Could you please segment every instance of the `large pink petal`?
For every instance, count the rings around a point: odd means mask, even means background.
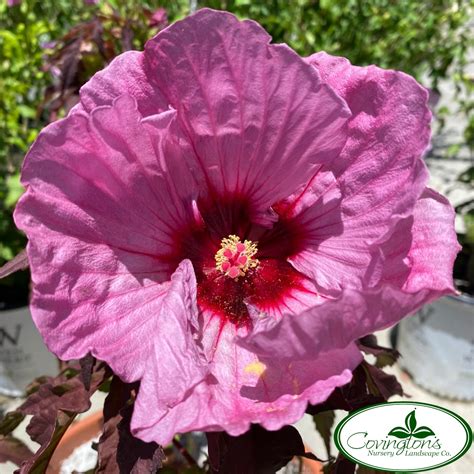
[[[110,365],[114,372],[127,382],[137,381],[146,375],[154,380],[154,394],[163,406],[173,406],[181,400],[185,393],[206,377],[209,370],[202,352],[198,347],[194,338],[197,331],[196,283],[192,266],[189,261],[183,261],[173,275],[171,281],[163,283],[148,282],[142,285],[134,282],[130,275],[115,275],[114,284],[127,286],[126,290],[109,294],[104,301],[85,299],[79,304],[72,304],[64,297],[60,287],[57,296],[46,295],[43,287],[34,286],[31,304],[33,317],[49,348],[67,359],[81,357],[89,353]],[[103,278],[101,274],[95,278]]]
[[[375,331],[387,328],[431,301],[443,295],[452,293],[452,288],[436,291],[426,288],[413,292],[407,292],[390,285],[385,285],[363,291],[345,289],[337,300],[330,300],[299,315],[288,315],[277,322],[271,318],[263,318],[255,326],[253,332],[239,341],[242,346],[262,356],[279,358],[283,360],[300,359],[313,359],[328,351],[346,347],[354,341]]]
[[[426,168],[421,158],[429,143],[431,114],[427,105],[428,94],[414,79],[400,72],[383,70],[374,66],[366,67],[354,67],[344,58],[332,57],[324,53],[318,53],[307,59],[316,68],[324,81],[346,100],[353,115],[349,122],[348,139],[339,159],[331,165],[330,170],[334,173],[341,196],[341,202],[336,211],[320,216],[316,208],[308,208],[299,216],[308,244],[303,252],[290,259],[295,267],[313,278],[326,290],[336,290],[349,286],[360,288],[365,280],[366,269],[371,263],[375,242],[392,229],[398,218],[409,216],[424,189],[427,178]]]
[[[361,362],[361,355],[354,344],[342,350],[335,350],[323,355],[316,360],[283,362],[271,359],[259,359],[252,353],[234,344],[236,329],[232,324],[222,328],[217,318],[206,329],[203,344],[207,351],[207,357],[212,356],[212,375],[195,387],[179,405],[172,409],[162,409],[157,400],[152,398],[153,388],[152,381],[143,380],[137,400],[132,421],[132,428],[135,435],[146,441],[154,441],[164,444],[168,443],[174,434],[197,430],[208,431],[226,431],[232,435],[239,435],[248,430],[251,423],[259,423],[267,429],[274,430],[295,422],[303,416],[308,403],[316,404],[325,401],[334,389],[349,382],[352,376],[351,371]],[[217,334],[219,340],[216,349],[214,345]]]
[[[156,116],[155,122],[161,121],[161,127],[143,124],[133,99],[123,95],[110,107],[106,106],[97,108],[88,116],[78,113],[51,125],[42,132],[26,157],[22,172],[22,181],[28,190],[18,204],[15,217],[17,223],[37,245],[52,253],[66,252],[64,242],[58,245],[59,240],[68,241],[70,246],[88,247],[94,252],[94,246],[105,245],[119,253],[125,252],[154,260],[155,276],[164,272],[166,280],[179,262],[166,260],[175,252],[176,243],[175,232],[193,223],[192,200],[198,196],[198,188],[181,155],[185,151],[177,146],[168,146],[171,125],[176,114],[172,111]],[[88,272],[87,262],[83,262],[76,272],[80,276],[80,270]],[[95,262],[95,269],[105,270]],[[33,263],[33,277],[36,269]]]
[[[136,51],[128,51],[118,56],[104,69],[95,74],[80,90],[80,106],[73,110],[84,110],[90,113],[96,106],[111,105],[114,99],[124,94],[134,97],[138,105],[138,109],[143,116],[153,115],[168,110],[168,104],[162,93],[150,79],[151,71],[147,71],[144,59],[144,53]]]
[[[381,237],[377,243],[373,264],[376,268],[368,269],[368,283],[375,287],[364,291],[346,290],[338,300],[326,302],[299,315],[286,315],[278,324],[271,318],[261,319],[250,336],[242,341],[244,346],[259,353],[284,358],[318,357],[318,353],[345,345],[365,335],[392,325],[430,301],[454,292],[452,271],[455,258],[460,248],[454,229],[454,210],[445,198],[427,187],[415,205],[412,216],[399,219],[389,234]],[[276,348],[275,340],[281,342]]]
[[[185,393],[206,377],[209,370],[204,356],[196,343],[197,326],[196,283],[191,261],[185,260],[180,265],[169,282],[142,288],[133,292],[125,292],[109,298],[103,305],[96,307],[92,304],[81,309],[92,311],[98,324],[94,331],[85,333],[83,345],[88,345],[93,355],[109,364],[116,374],[128,383],[146,377],[154,381],[154,394],[163,406],[173,406],[182,399]],[[77,320],[72,315],[57,326],[57,331],[69,333],[76,331]]]
[[[87,116],[79,112],[50,126],[42,132],[27,156],[21,177],[27,189],[15,211],[15,222],[29,237],[28,253],[34,286],[32,305],[33,316],[51,350],[63,359],[80,358],[90,351],[97,353],[86,336],[100,330],[102,324],[114,328],[116,318],[137,316],[141,318],[156,311],[155,300],[161,291],[158,283],[168,280],[178,264],[175,231],[192,224],[193,214],[191,201],[197,191],[191,176],[181,169],[183,149],[168,144],[175,112],[168,112],[155,117],[153,126],[143,123],[132,98],[123,95],[110,106],[99,107]],[[174,171],[181,179],[174,179]]]
[[[194,273],[190,260],[182,262],[172,277],[171,282],[161,300],[156,302],[157,311],[148,311],[146,316],[153,324],[148,330],[144,329],[141,334],[136,332],[133,324],[127,322],[129,334],[134,334],[135,338],[129,338],[127,346],[123,346],[121,351],[110,354],[118,345],[114,335],[110,344],[104,348],[103,353],[107,358],[100,354],[96,354],[99,358],[111,361],[112,369],[115,365],[121,369],[115,372],[119,374],[124,373],[124,379],[138,376],[136,366],[141,366],[140,378],[152,379],[152,392],[161,407],[174,407],[199,383],[209,374],[209,367],[202,351],[196,342],[198,329],[197,324],[196,285]],[[130,354],[130,347],[135,347],[141,344],[151,349],[147,357],[143,354],[139,354],[133,359]],[[139,319],[134,324],[142,324]]]
[[[454,292],[452,272],[455,258],[460,249],[454,228],[455,212],[447,199],[431,189],[426,188],[421,197],[416,203],[413,215],[399,221],[391,234],[381,239],[380,252],[379,271],[374,272],[378,281],[377,273],[382,272],[380,279],[381,284],[388,283],[399,286],[408,292],[416,292],[427,288],[441,296],[448,291]]]
[[[286,197],[307,181],[321,165],[330,163],[339,153],[346,139],[345,124],[350,114],[344,102],[326,85],[322,84],[315,70],[285,45],[271,45],[269,35],[254,21],[238,21],[232,14],[205,9],[169,27],[147,43],[145,53],[151,70],[156,72],[154,79],[178,114],[194,146],[196,158],[216,199],[232,194],[249,200],[255,220],[266,223],[270,217],[264,214],[273,203]]]

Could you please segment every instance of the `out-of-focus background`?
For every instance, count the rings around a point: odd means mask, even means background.
[[[0,265],[17,254],[27,243],[15,227],[12,218],[14,206],[22,192],[18,176],[24,155],[40,130],[49,123],[66,115],[78,100],[79,89],[96,72],[104,67],[118,54],[131,49],[143,49],[145,41],[174,21],[201,7],[223,9],[257,21],[272,35],[274,42],[285,42],[303,56],[323,49],[328,53],[347,57],[353,64],[398,69],[412,75],[429,89],[433,118],[433,146],[425,158],[432,175],[430,185],[447,196],[456,208],[456,229],[463,248],[456,263],[454,277],[461,294],[430,305],[392,331],[381,334],[382,340],[397,346],[404,356],[393,370],[400,374],[405,388],[418,401],[430,401],[453,409],[473,423],[474,377],[474,0],[190,0],[0,0]],[[43,373],[54,374],[58,362],[46,350],[31,321],[27,307],[30,275],[24,270],[0,282],[0,394],[0,409],[11,406],[31,379]],[[467,456],[443,472],[465,473],[474,471],[474,461]],[[305,420],[301,426],[307,437],[307,443],[319,451],[323,441],[314,438],[312,420]]]

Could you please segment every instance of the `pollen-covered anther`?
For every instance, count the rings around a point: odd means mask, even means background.
[[[221,240],[221,247],[215,255],[216,267],[226,275],[232,278],[236,279],[240,276],[244,276],[249,269],[257,267],[259,262],[254,256],[258,251],[256,243],[254,243],[248,240],[241,242],[239,237],[235,235],[231,235],[228,237]]]

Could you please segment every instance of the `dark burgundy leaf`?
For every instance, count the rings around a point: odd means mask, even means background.
[[[107,63],[110,59],[112,55],[106,50],[103,34],[103,27],[101,23],[99,22],[97,26],[94,38],[95,43],[96,43],[98,51],[103,60]]]
[[[314,406],[308,405],[306,412],[312,415],[330,410],[336,410],[353,411],[366,406],[384,402],[386,399],[378,392],[371,391],[368,382],[368,374],[364,367],[367,365],[373,367],[363,361],[353,372],[353,377],[351,381],[343,387],[335,389],[326,402]],[[370,379],[370,383],[373,387],[374,383]],[[376,369],[382,372],[381,369]]]
[[[29,448],[20,440],[11,436],[0,436],[0,463],[11,462],[18,466],[24,461],[31,457],[33,454]]]
[[[208,441],[209,457],[209,461],[212,473],[224,473],[235,474],[239,472],[247,472],[250,474],[256,473],[254,447],[252,443],[252,436],[249,431],[243,435],[237,437],[233,437],[224,432],[214,432],[206,433]]]
[[[50,439],[56,425],[56,420],[59,410],[79,413],[87,411],[90,406],[89,395],[79,378],[72,379],[55,385],[49,383],[39,387],[39,389],[28,398],[19,409],[22,413],[34,416],[27,428],[28,433],[32,439],[42,445]]]
[[[304,456],[305,452],[304,444],[300,435],[296,428],[292,426],[286,426],[277,431],[268,431],[257,425],[255,431],[254,439],[257,450],[257,466],[261,472],[272,469],[277,470],[283,467],[295,456]]]
[[[127,20],[121,32],[121,38],[122,50],[124,51],[128,51],[132,49],[133,47],[133,38],[134,36],[133,31],[130,26]]]
[[[340,410],[349,411],[352,409],[345,397],[344,387],[340,388],[337,388],[333,391],[328,399],[324,402],[320,404],[316,405],[308,405],[306,412],[307,413],[314,416],[319,413],[332,410]]]
[[[71,365],[54,378],[48,377],[42,377],[36,380],[36,384],[30,385],[29,390],[30,394],[26,400],[17,410],[26,415],[34,415],[26,430],[34,441],[43,444],[50,438],[55,428],[55,422],[59,411],[66,413],[82,413],[88,410],[90,406],[90,397],[104,380],[109,377],[109,369],[101,362],[93,361],[91,371],[88,377],[88,388],[86,388],[83,378],[83,373],[79,369],[78,365]]]
[[[211,473],[218,472],[221,465],[221,460],[224,456],[225,449],[224,436],[223,432],[207,432],[206,436],[208,444],[208,459],[210,466]]]
[[[28,397],[37,391],[43,385],[49,383],[54,383],[55,378],[50,376],[40,376],[32,381],[26,388],[26,393],[27,397]]]
[[[82,42],[82,38],[79,38],[76,42],[68,46],[68,52],[63,57],[63,62],[60,67],[61,71],[62,86],[61,93],[64,93],[69,88],[73,86],[76,81],[77,74],[79,69]]]
[[[89,390],[85,389],[79,364],[71,364],[55,378],[43,377],[36,380],[34,384],[29,387],[29,394],[26,401],[17,409],[22,415],[34,415],[26,429],[32,439],[41,445],[37,452],[29,459],[21,464],[20,474],[44,473],[59,442],[77,414],[86,411],[90,406],[90,396],[110,375],[110,369],[104,364],[96,361],[93,366]]]
[[[339,454],[336,460],[332,462],[324,467],[324,474],[355,474],[356,465],[351,461],[347,459],[341,454]]]
[[[397,350],[390,348],[385,347],[377,345],[377,339],[375,335],[368,335],[358,341],[358,346],[360,350],[367,354],[370,354],[376,357],[376,366],[380,368],[393,365],[397,361],[401,354]]]
[[[133,398],[137,388],[137,384],[125,384],[117,377],[113,377],[109,394],[106,399],[104,406],[104,423],[103,432],[98,442],[99,464],[97,472],[111,474],[119,473],[144,474],[155,473],[162,465],[164,458],[163,448],[155,443],[146,443],[134,437],[130,431],[130,422],[133,410]]]
[[[372,391],[375,387],[375,395],[380,395],[385,402],[394,395],[404,396],[404,392],[402,387],[395,376],[388,374],[379,368],[363,362],[367,374],[368,384]]]
[[[86,390],[90,389],[91,380],[92,376],[92,372],[95,362],[94,358],[90,353],[79,361],[81,369],[81,374],[84,386]]]
[[[14,258],[3,265],[0,269],[0,279],[4,278],[17,271],[26,269],[29,265],[26,250],[22,250],[19,254],[17,254]]]
[[[88,390],[90,395],[91,395],[109,381],[112,375],[111,369],[104,363],[96,360],[92,370],[89,389]]]
[[[117,377],[113,377],[109,393],[104,404],[104,422],[102,434],[97,445],[99,456],[99,461],[98,472],[106,473],[119,472],[117,460],[117,449],[119,441],[119,434],[117,425],[121,421],[122,417],[120,411],[126,405],[129,400],[131,395],[129,386],[120,382]]]
[[[397,394],[402,395],[403,391],[395,376],[386,373],[380,368],[363,361],[353,372],[353,377],[351,381],[344,386],[334,390],[326,402],[318,405],[308,405],[306,412],[317,417],[322,413],[331,410],[342,410],[351,412],[363,407],[375,404],[386,402],[392,395]],[[340,454],[336,461],[332,461],[324,467],[325,474],[354,474],[356,465],[345,458]],[[380,350],[375,345],[373,338],[363,338],[363,344],[369,354]]]
[[[60,440],[74,419],[75,416],[68,416],[63,413],[59,413],[55,425],[55,427],[49,439],[36,451],[32,457],[22,463],[19,470],[14,472],[21,474],[38,474],[46,472],[50,460]]]
[[[207,433],[209,448],[209,459],[212,472],[217,473],[236,474],[241,473],[258,474],[273,473],[285,466],[294,456],[306,456],[303,442],[296,428],[288,425],[277,431],[268,431],[258,425],[253,425],[247,433],[237,437],[231,436],[223,432]],[[316,459],[313,455],[307,455],[311,458]]]

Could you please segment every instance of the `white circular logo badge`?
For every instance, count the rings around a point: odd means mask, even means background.
[[[467,422],[456,414],[444,408],[418,402],[391,402],[361,409],[351,414],[338,424],[334,436],[336,445],[343,455],[352,461],[368,467],[390,471],[398,471],[415,472],[438,468],[453,462],[467,452],[472,442],[472,432]]]

